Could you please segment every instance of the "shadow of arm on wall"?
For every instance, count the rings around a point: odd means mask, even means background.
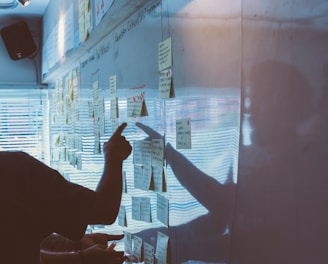
[[[181,185],[189,191],[192,196],[208,210],[208,214],[200,216],[193,220],[188,221],[184,224],[177,226],[170,226],[167,228],[158,228],[141,231],[138,235],[147,239],[156,237],[157,231],[168,234],[170,238],[171,248],[176,249],[176,264],[188,260],[219,261],[226,261],[229,252],[230,230],[232,219],[234,201],[235,189],[236,184],[233,183],[232,176],[232,168],[228,171],[227,180],[224,184],[219,182],[199,169],[189,160],[182,154],[173,148],[171,144],[166,144],[165,151],[165,158],[167,163],[171,168],[175,176]],[[147,140],[165,138],[149,127],[137,122],[136,126],[143,130],[148,136]]]

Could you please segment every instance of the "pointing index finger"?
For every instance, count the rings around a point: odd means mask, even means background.
[[[121,124],[114,133],[113,136],[120,136],[127,125],[127,123],[125,122]]]

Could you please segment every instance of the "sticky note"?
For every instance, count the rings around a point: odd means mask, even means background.
[[[134,165],[134,188],[144,190],[149,190],[150,188],[151,181],[152,177],[152,167],[150,166]]]
[[[121,226],[127,226],[126,212],[125,207],[126,206],[121,205],[119,210],[118,219],[118,224]]]
[[[143,163],[142,152],[142,141],[140,140],[136,140],[134,141],[133,142],[133,164],[140,165],[144,164]]]
[[[160,72],[159,83],[159,98],[163,99],[167,98],[171,98],[174,97],[172,73],[172,69],[168,69],[166,70],[162,70],[164,71]]]
[[[141,189],[144,190],[149,190],[150,188],[151,181],[152,177],[152,167],[148,165],[149,166],[143,166],[143,172],[141,184]]]
[[[157,219],[163,223],[164,225],[169,226],[169,200],[164,196],[158,193],[157,196]]]
[[[190,118],[185,118],[187,119],[181,119],[176,121],[176,145],[177,149],[191,149],[191,131]]]
[[[124,234],[124,251],[129,255],[131,255],[133,251],[132,250],[132,234],[128,232],[125,231]]]
[[[164,234],[160,232],[157,233],[157,238],[156,251],[155,255],[157,262],[155,263],[160,264],[167,264],[167,259],[168,245],[169,237]]]
[[[163,166],[164,162],[164,144],[163,139],[152,139],[151,146],[151,164],[154,166]]]
[[[134,117],[134,106],[133,97],[131,96],[132,97],[127,97],[127,117]]]
[[[145,100],[145,92],[143,91],[139,93],[129,97],[127,97],[127,116],[130,117],[140,117],[147,116],[148,114],[146,105]]]
[[[164,170],[163,166],[153,166],[152,169],[153,190],[158,192],[162,192],[166,191],[166,186],[165,179]]]
[[[140,200],[141,215],[141,219],[139,220],[144,221],[150,223],[152,222],[151,213],[151,205],[150,198],[148,197],[141,197]]]
[[[154,247],[148,243],[146,242],[144,242],[144,264],[154,264]]]
[[[158,44],[158,55],[159,71],[163,71],[163,70],[171,67],[172,65],[172,53],[171,42],[171,38],[169,38],[163,41]]]
[[[116,97],[111,99],[110,100],[110,118],[113,119],[117,119],[119,117],[118,104],[118,98]]]
[[[133,237],[133,255],[138,261],[139,262],[141,261],[142,253],[142,238],[135,235]]]
[[[114,98],[117,97],[117,83],[116,79],[117,79],[116,75],[112,75],[114,76],[110,76],[109,80],[110,92],[110,98]]]
[[[134,165],[134,188],[139,189],[143,189],[143,167],[140,165]]]
[[[141,144],[142,144],[142,164],[150,166],[151,165],[152,155],[152,141],[144,140],[143,140]]]
[[[132,219],[141,221],[141,202],[140,197],[137,197],[133,196],[132,199]]]
[[[147,140],[137,140],[133,142],[133,162],[134,164],[145,165],[151,165],[152,155],[152,142]]]
[[[93,99],[95,102],[98,98],[99,90],[98,92],[99,87],[99,83],[98,80],[95,80],[92,85],[93,91]]]

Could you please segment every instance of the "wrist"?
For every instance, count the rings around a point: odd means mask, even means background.
[[[105,169],[108,168],[110,168],[110,170],[120,170],[123,166],[123,160],[116,157],[111,156],[113,157],[111,159],[107,159],[105,162],[104,167],[105,165]]]
[[[125,159],[126,158],[124,154],[118,152],[114,152],[109,155],[106,155],[105,158],[105,162],[108,163],[114,163],[123,162]]]

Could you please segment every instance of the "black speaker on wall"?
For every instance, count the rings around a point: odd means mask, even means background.
[[[33,38],[28,26],[25,22],[20,22],[15,24],[14,24],[1,29],[1,34],[3,41],[11,59],[16,60],[22,59],[31,56],[36,50],[36,46],[34,42]]]

